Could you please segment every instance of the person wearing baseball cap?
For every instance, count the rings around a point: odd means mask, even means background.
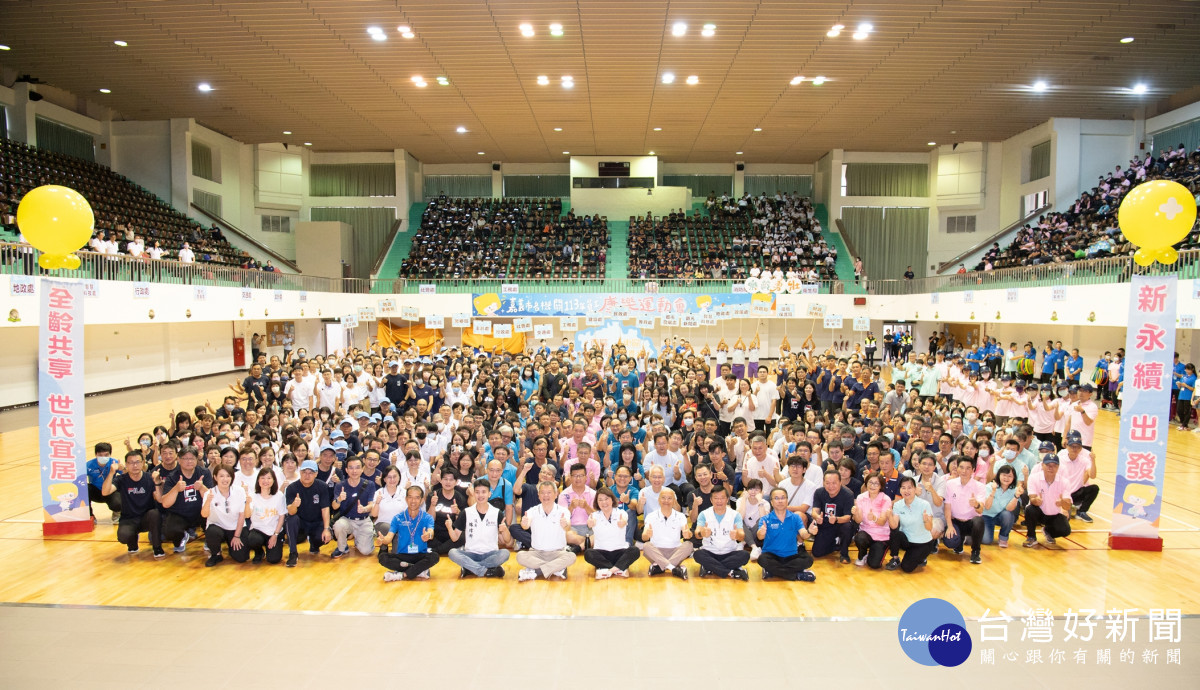
[[[1060,465],[1058,475],[1077,510],[1077,517],[1084,522],[1091,523],[1092,519],[1087,512],[1099,493],[1099,486],[1088,483],[1096,478],[1096,466],[1095,459],[1091,452],[1083,448],[1080,433],[1071,429],[1066,435],[1066,447],[1057,454]]]
[[[332,537],[330,526],[331,495],[329,486],[323,482],[317,482],[318,464],[312,460],[305,460],[300,467],[300,480],[289,485],[284,493],[288,512],[285,525],[288,537],[289,555],[286,563],[287,567],[295,567],[297,563],[299,541],[303,538],[309,539],[310,553],[319,554],[321,545],[329,542]]]
[[[1059,469],[1059,457],[1053,454],[1052,444],[1043,444],[1043,448],[1049,445],[1052,451],[1043,455],[1040,470],[1033,473],[1028,482],[1029,504],[1026,509],[1027,538],[1023,545],[1029,549],[1038,546],[1037,531],[1040,526],[1044,526],[1047,545],[1055,545],[1055,538],[1070,536],[1069,512],[1072,506],[1071,499],[1062,480],[1058,475]]]
[[[1098,414],[1098,405],[1092,400],[1095,389],[1090,382],[1086,382],[1078,388],[1078,400],[1068,408],[1070,415],[1067,430],[1078,432],[1081,438],[1081,443],[1084,448],[1091,452],[1095,431],[1095,424]]]

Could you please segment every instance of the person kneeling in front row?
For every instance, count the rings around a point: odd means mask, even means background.
[[[758,559],[764,581],[774,577],[786,580],[813,582],[817,579],[810,569],[814,561],[802,544],[819,529],[816,523],[806,530],[800,515],[788,510],[788,496],[786,490],[777,487],[771,491],[770,498],[772,510],[760,519],[757,536],[762,545],[762,552]],[[836,523],[828,525],[831,530],[836,528]],[[820,528],[823,533],[825,528]]]
[[[625,510],[615,507],[617,500],[612,490],[603,487],[596,492],[595,499],[598,510],[592,513],[587,524],[592,533],[593,548],[587,549],[584,553],[584,560],[596,568],[596,580],[605,579],[613,576],[628,577],[628,569],[640,556],[639,550],[631,544],[628,538],[628,523],[631,515]]]
[[[556,502],[557,489],[554,483],[542,480],[537,486],[540,503],[525,510],[521,520],[521,527],[530,532],[531,550],[518,552],[516,559],[522,567],[518,579],[523,582],[535,579],[540,575],[546,579],[553,577],[565,580],[567,576],[567,568],[575,562],[577,555],[567,549],[568,542],[581,545],[585,539],[571,528],[569,511]]]
[[[115,462],[110,463],[101,491],[104,496],[120,493],[122,510],[117,533],[118,542],[126,546],[130,555],[138,554],[138,534],[147,531],[155,559],[165,558],[166,554],[162,547],[161,517],[153,498],[155,484],[149,475],[144,472],[145,462],[141,450],[125,453],[125,473],[114,479],[119,464]]]
[[[644,544],[642,554],[652,563],[647,573],[652,576],[668,571],[678,578],[686,581],[688,577],[686,568],[682,566],[683,561],[692,555],[694,548],[690,541],[692,534],[688,526],[687,515],[676,509],[677,499],[673,489],[664,488],[659,496],[659,509],[647,515],[643,532]]]
[[[935,526],[932,507],[929,502],[917,495],[916,481],[912,476],[904,475],[900,482],[900,500],[893,505],[889,518],[891,532],[890,543],[892,557],[886,567],[889,571],[900,569],[907,573],[912,573],[919,567],[926,564],[926,560],[936,547],[936,538],[933,531]],[[898,557],[901,550],[905,552],[903,560]]]
[[[429,579],[429,570],[439,561],[439,554],[429,549],[429,541],[433,538],[434,524],[432,516],[423,510],[424,491],[420,486],[412,485],[406,491],[407,510],[401,512],[392,518],[388,534],[377,537],[376,542],[380,549],[377,562],[389,571],[384,574],[384,581],[396,581],[406,579]],[[383,548],[391,544],[393,548]]]
[[[217,467],[215,475],[216,487],[209,489],[201,489],[204,495],[201,511],[202,517],[206,519],[205,532],[205,543],[211,553],[204,566],[212,567],[224,560],[221,550],[223,544],[228,544],[230,555],[235,562],[242,563],[248,560],[249,554],[246,543],[242,538],[242,532],[245,527],[248,501],[244,491],[241,487],[233,486],[233,471],[223,465]]]
[[[504,578],[504,570],[501,566],[509,559],[508,547],[512,542],[512,538],[499,510],[488,502],[492,488],[487,478],[478,478],[473,482],[474,505],[460,511],[456,517],[445,517],[446,530],[451,542],[462,542],[462,546],[449,549],[448,558],[461,567],[460,578],[469,573],[477,577]]]
[[[699,574],[701,578],[709,574],[748,581],[749,576],[744,567],[749,562],[750,554],[741,547],[745,538],[744,523],[741,514],[728,508],[729,501],[728,490],[724,485],[717,485],[710,494],[711,507],[701,512],[697,519],[696,534],[703,539],[703,547],[693,553],[693,558],[700,566]]]
[[[330,541],[332,537],[330,526],[331,495],[328,483],[316,481],[318,470],[318,464],[312,460],[305,460],[300,467],[300,480],[288,485],[285,491],[288,516],[285,521],[289,550],[286,567],[295,567],[297,563],[299,542],[303,538],[307,538],[310,544],[310,553],[318,554],[321,545]]]
[[[1026,508],[1027,539],[1022,546],[1033,548],[1038,545],[1037,532],[1039,526],[1044,526],[1047,545],[1054,545],[1056,538],[1069,536],[1071,532],[1068,516],[1072,506],[1072,500],[1062,479],[1057,476],[1060,464],[1059,457],[1053,454],[1046,454],[1042,459],[1040,472],[1033,471],[1028,482],[1030,504]]]

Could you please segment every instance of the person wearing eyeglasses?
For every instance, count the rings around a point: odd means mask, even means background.
[[[138,537],[141,532],[147,532],[155,559],[165,558],[166,554],[162,547],[161,516],[154,499],[155,483],[145,471],[145,460],[141,450],[131,450],[124,455],[125,472],[117,477],[118,463],[110,462],[101,490],[104,496],[120,493],[122,509],[117,532],[117,541],[126,546],[130,557],[139,553]]]

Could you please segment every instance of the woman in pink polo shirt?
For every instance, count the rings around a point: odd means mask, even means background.
[[[892,501],[889,496],[881,491],[884,481],[883,476],[877,473],[866,476],[866,491],[858,496],[852,509],[852,519],[860,525],[860,531],[855,534],[854,541],[859,553],[856,566],[868,565],[871,569],[880,569],[889,544],[890,534],[889,522],[892,505]]]

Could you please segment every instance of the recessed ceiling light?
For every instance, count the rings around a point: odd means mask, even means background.
[[[685,35],[687,30],[687,24],[683,22],[676,22],[672,28],[672,35],[679,37]]]
[[[549,31],[551,36],[559,37],[563,36],[563,25],[556,23],[549,25]]]
[[[292,133],[292,132],[288,130],[284,130],[283,133],[285,135],[291,135]]]
[[[955,134],[958,132],[955,130],[951,130],[950,134]]]
[[[663,73],[661,80],[665,84],[669,84],[673,83],[675,79],[675,75],[669,72]]]
[[[549,80],[548,76],[544,75],[539,75],[537,78],[537,84],[542,85],[549,85]]]
[[[687,85],[695,85],[699,83],[699,77],[696,75],[689,75],[686,80]]]
[[[571,153],[568,151],[563,151],[562,154],[564,155],[568,155]]]
[[[743,153],[742,151],[739,151],[735,152],[735,155],[743,155]]]
[[[561,79],[561,86],[566,89],[570,89],[574,87],[574,82],[572,77],[568,75],[564,75]]]
[[[865,32],[854,32],[851,37],[855,40],[865,40],[869,35]]]
[[[117,46],[121,47],[125,47],[129,44],[125,41],[121,40],[114,40],[114,44]]]
[[[796,85],[801,84],[804,80],[804,76],[797,76],[792,78],[790,82],[791,85]]]
[[[310,142],[304,142],[304,145],[307,146],[311,146],[314,145]]]
[[[455,129],[457,133],[467,133],[467,128],[463,126],[459,126]]]
[[[402,37],[406,39],[412,39],[416,36],[413,32],[409,31],[410,32],[402,32]]]
[[[531,37],[535,35],[534,27],[530,24],[526,23],[520,25],[519,28],[523,36],[527,37]]]
[[[561,127],[555,127],[554,130],[555,132],[559,132],[563,131],[563,128]]]
[[[383,42],[388,39],[387,34],[383,33],[375,33],[370,35],[372,39],[378,42]]]
[[[836,24],[825,34],[829,37],[834,38],[838,37],[844,28],[844,26],[840,24]]]
[[[867,33],[873,32],[873,25],[866,22],[861,22],[857,28],[857,31]]]
[[[378,26],[368,26],[366,30],[368,34],[373,34],[371,35],[383,33],[383,29]]]
[[[449,82],[448,78],[444,76],[440,76],[435,79],[439,85],[448,86]]]
[[[423,88],[427,87],[428,83],[424,81],[420,81],[415,83],[415,85],[419,88]]]
[[[653,131],[662,131],[662,128],[660,127],[657,127],[653,128]]]
[[[819,86],[826,82],[826,78],[823,76],[816,76],[812,81],[813,85]]]
[[[397,27],[397,31],[402,34],[411,32],[411,27],[407,25],[401,25]]]
[[[213,91],[213,87],[207,82],[203,82],[198,84],[197,88],[202,92],[209,92]]]
[[[1039,80],[1034,83],[1032,87],[1033,91],[1038,92],[1043,92],[1047,90],[1048,86],[1046,82],[1042,80]]]
[[[700,34],[704,37],[711,37],[715,35],[716,25],[711,23],[704,25]]]
[[[1126,44],[1131,43],[1135,41],[1135,37],[1125,37],[1120,39],[1119,43]]]
[[[477,152],[477,155],[485,155],[485,153],[484,151],[481,151]]]
[[[757,127],[752,130],[755,132],[759,132],[763,131],[761,127]]]
[[[1138,94],[1143,94],[1147,92],[1148,88],[1144,83],[1137,83],[1132,88],[1133,93]]]
[[[99,92],[103,94],[107,94],[111,93],[111,89],[105,88],[101,88],[100,87]]]
[[[655,152],[653,151],[649,151],[648,155],[655,155]]]
[[[926,144],[929,146],[936,146],[936,142],[931,141]]]

